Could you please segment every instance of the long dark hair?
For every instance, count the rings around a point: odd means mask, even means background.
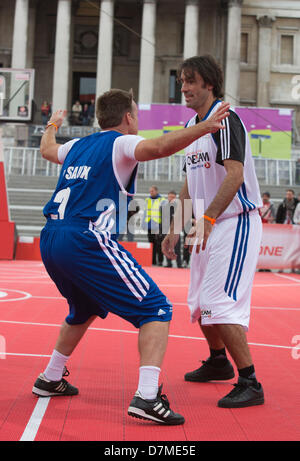
[[[183,62],[178,70],[177,76],[180,81],[181,72],[184,72],[184,75],[188,78],[193,78],[196,71],[202,78],[205,84],[213,85],[213,93],[215,97],[220,98],[224,97],[223,89],[223,85],[224,81],[223,72],[221,68],[214,58],[210,55],[205,55],[203,56],[197,56],[191,57],[187,59]]]

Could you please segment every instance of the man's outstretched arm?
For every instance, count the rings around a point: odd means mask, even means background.
[[[222,120],[229,116],[229,112],[228,112],[230,105],[227,103],[222,103],[216,111],[210,118],[191,127],[166,134],[157,138],[142,140],[137,146],[135,150],[135,159],[141,162],[152,160],[169,156],[183,149],[199,138],[209,133],[213,133],[221,129],[224,129],[224,125],[220,124]]]

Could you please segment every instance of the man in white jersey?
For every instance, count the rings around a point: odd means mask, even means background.
[[[167,344],[169,324],[172,317],[172,305],[154,282],[132,256],[117,242],[122,205],[126,205],[135,192],[138,163],[170,155],[185,147],[203,135],[221,129],[221,121],[229,115],[227,111],[229,105],[224,104],[209,120],[180,132],[170,133],[152,140],[146,140],[138,135],[138,110],[131,93],[114,89],[98,97],[96,115],[103,131],[62,145],[57,144],[55,135],[66,113],[60,110],[52,115],[41,141],[41,154],[49,161],[63,164],[54,194],[43,210],[48,221],[41,234],[41,253],[44,264],[50,276],[69,305],[69,314],[63,323],[50,360],[44,372],[40,374],[33,386],[33,393],[42,396],[76,395],[79,391],[63,378],[66,362],[95,317],[105,318],[111,312],[129,322],[139,329],[138,345],[140,356],[140,363],[138,388],[128,408],[128,415],[167,425],[184,424],[184,418],[170,409],[169,403],[158,385],[161,367]],[[127,220],[127,208],[122,213]]]
[[[190,286],[188,296],[188,302],[193,322],[198,321],[201,329],[207,340],[210,351],[210,356],[201,367],[185,375],[185,381],[201,382],[230,379],[234,377],[234,370],[226,355],[227,348],[239,372],[238,382],[230,393],[218,402],[219,407],[242,407],[262,404],[265,400],[261,384],[257,382],[253,363],[245,333],[249,325],[251,291],[260,246],[262,227],[258,209],[262,205],[247,133],[242,121],[234,111],[230,109],[230,115],[222,123],[225,129],[198,139],[185,148],[185,161],[186,181],[180,195],[180,199],[184,208],[184,201],[191,198],[197,225],[189,234],[186,242],[192,253]],[[185,126],[190,127],[205,120],[217,110],[221,103],[223,80],[222,70],[211,56],[192,57],[183,62],[179,72],[187,107],[194,109],[196,114]],[[174,248],[179,235],[174,232],[174,222],[162,245],[164,254],[169,258],[175,259]]]

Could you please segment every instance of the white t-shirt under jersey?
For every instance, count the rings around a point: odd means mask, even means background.
[[[140,136],[132,135],[124,135],[118,137],[114,142],[112,155],[113,167],[116,178],[122,190],[126,190],[128,184],[131,177],[132,173],[138,162],[135,157],[134,153],[136,147],[140,141],[144,140],[144,138]],[[77,138],[70,141],[59,147],[58,152],[58,161],[62,164],[72,147],[80,138]]]
[[[218,219],[228,218],[246,212],[260,208],[262,205],[259,186],[256,176],[248,135],[244,125],[238,116],[234,111],[230,110],[230,116],[221,122],[225,125],[225,129],[213,134],[208,134],[199,138],[185,149],[185,164],[184,168],[186,172],[189,194],[193,203],[194,213],[197,218],[207,209],[214,199],[219,189],[227,174],[224,165],[223,161],[227,159],[232,159],[242,162],[244,166],[244,182],[227,208]],[[221,101],[216,100],[203,120],[207,119],[218,108]],[[187,127],[192,126],[199,122],[199,118],[196,114],[187,124]]]

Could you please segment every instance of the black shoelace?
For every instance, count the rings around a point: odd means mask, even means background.
[[[157,397],[159,401],[160,399],[163,403],[164,408],[169,409],[170,405],[170,404],[166,395],[165,394],[161,394],[161,388],[160,386],[159,391]]]
[[[228,397],[233,397],[240,394],[243,391],[248,387],[247,383],[237,383],[233,384],[234,388],[228,395]]]
[[[69,376],[70,373],[66,367],[67,366],[64,366],[63,375],[62,374],[63,377],[68,376]]]

